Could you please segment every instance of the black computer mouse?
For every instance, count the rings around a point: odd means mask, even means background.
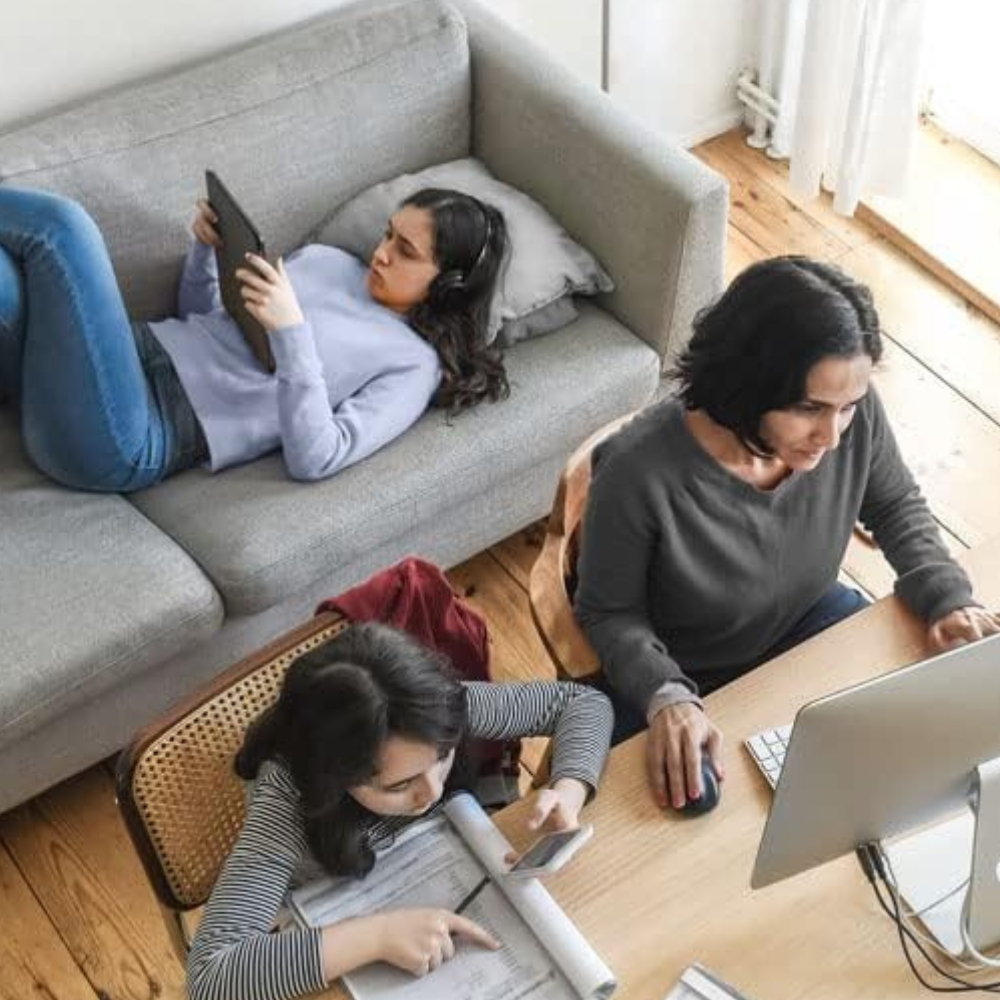
[[[718,805],[721,795],[719,783],[709,758],[705,755],[702,759],[702,776],[703,794],[697,799],[688,798],[684,806],[678,810],[681,814],[691,816],[701,815],[711,811]]]

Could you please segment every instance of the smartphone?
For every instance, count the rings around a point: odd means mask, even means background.
[[[552,874],[560,869],[593,834],[593,825],[585,825],[576,830],[558,832],[545,835],[535,842],[506,873],[507,877],[518,878],[538,877]]]

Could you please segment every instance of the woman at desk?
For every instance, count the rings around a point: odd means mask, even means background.
[[[576,615],[598,654],[617,713],[616,740],[649,726],[646,768],[655,800],[678,808],[703,794],[702,755],[707,752],[717,778],[723,778],[722,736],[699,698],[865,606],[865,597],[837,581],[839,569],[857,520],[871,533],[897,573],[896,594],[928,624],[928,645],[938,651],[1000,630],[1000,618],[976,605],[967,576],[949,555],[928,507],[902,458],[870,377],[883,352],[879,320],[869,290],[833,266],[799,256],[756,263],[736,278],[719,301],[696,317],[692,339],[675,367],[677,394],[645,412],[596,450],[580,555]]]

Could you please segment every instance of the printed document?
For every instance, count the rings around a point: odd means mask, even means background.
[[[493,878],[464,913],[490,931],[504,944],[496,953],[456,936],[456,956],[425,977],[416,978],[382,962],[346,975],[343,981],[356,1000],[595,1000],[610,997],[616,986],[615,977],[537,879],[509,880],[503,874],[510,845],[472,796],[464,794],[453,797],[436,816],[407,828],[389,849],[380,854],[372,872],[363,879],[324,879],[292,892],[291,907],[296,919],[306,926],[320,926],[374,911],[407,907],[437,907],[453,910],[488,872]]]

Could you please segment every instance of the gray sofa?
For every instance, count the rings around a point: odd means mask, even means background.
[[[0,183],[57,190],[83,201],[103,230],[132,316],[150,319],[171,313],[192,205],[207,165],[221,172],[271,238],[269,250],[280,254],[299,244],[330,209],[376,181],[466,155],[478,156],[498,177],[534,196],[598,257],[617,282],[616,292],[583,305],[573,325],[508,351],[512,398],[450,421],[432,409],[402,438],[359,465],[315,485],[289,481],[278,454],[214,476],[196,469],[129,498],[62,490],[33,469],[22,452],[15,412],[0,405],[0,811],[121,748],[134,730],[200,682],[310,615],[317,602],[412,552],[449,567],[545,513],[565,457],[595,428],[648,400],[657,388],[662,361],[684,341],[694,311],[721,288],[727,198],[723,179],[628,121],[603,95],[582,85],[479,6],[413,0],[352,5],[220,57],[133,85],[7,130],[0,138]]]

